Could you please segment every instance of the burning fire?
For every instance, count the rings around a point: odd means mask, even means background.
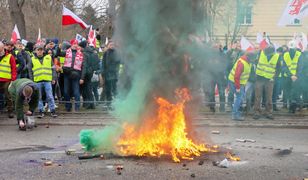
[[[217,146],[211,146],[203,144],[197,144],[193,142],[193,140],[187,137],[188,136],[184,112],[185,103],[191,99],[191,97],[188,89],[185,88],[176,90],[176,96],[178,99],[177,103],[173,104],[161,97],[155,99],[158,105],[157,114],[152,118],[145,119],[141,125],[139,126],[127,124],[124,125],[124,132],[118,142],[119,149],[121,154],[125,155],[152,156],[159,157],[162,155],[171,155],[174,162],[180,162],[180,159],[185,159],[192,160],[194,156],[200,156],[202,152],[217,152]]]
[[[232,155],[230,152],[228,152],[225,154],[226,158],[230,159],[232,161],[240,161],[241,160],[240,157]]]

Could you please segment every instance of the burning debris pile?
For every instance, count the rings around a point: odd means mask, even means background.
[[[215,59],[200,37],[204,37],[205,33],[201,9],[196,1],[178,0],[157,0],[153,1],[136,0],[132,1],[124,1],[120,8],[116,23],[115,33],[113,38],[119,47],[117,51],[124,63],[126,80],[120,79],[119,85],[122,85],[117,99],[113,104],[115,108],[114,115],[119,119],[114,124],[98,131],[90,130],[83,130],[80,134],[80,141],[87,151],[96,152],[110,152],[122,155],[151,156],[158,156],[166,155],[171,156],[174,161],[178,162],[182,159],[191,159],[195,156],[200,156],[201,152],[217,151],[217,148],[201,143],[195,134],[192,124],[192,116],[197,113],[200,100],[198,92],[202,78],[211,76],[206,73],[214,68],[205,59]],[[224,68],[219,64],[217,67]]]
[[[156,117],[145,119],[139,127],[135,126],[125,125],[124,132],[117,144],[121,147],[120,151],[125,155],[136,155],[141,156],[148,155],[152,156],[171,155],[173,160],[180,163],[180,159],[193,159],[192,156],[200,156],[201,152],[218,151],[215,148],[201,144],[197,144],[187,137],[187,130],[184,112],[185,103],[191,98],[188,89],[183,89],[175,91],[179,99],[177,103],[173,104],[162,98],[157,98],[155,102],[159,105],[157,115]]]

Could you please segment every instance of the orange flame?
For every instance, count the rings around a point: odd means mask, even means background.
[[[184,111],[185,103],[191,99],[191,97],[188,89],[184,88],[175,92],[178,99],[178,103],[172,104],[162,97],[156,98],[156,102],[159,106],[155,117],[146,119],[141,126],[138,126],[126,124],[124,126],[124,132],[118,142],[119,149],[121,154],[125,155],[152,156],[159,157],[162,155],[171,155],[174,162],[180,162],[180,159],[185,159],[192,160],[194,156],[200,156],[202,152],[217,152],[217,146],[213,147],[203,144],[195,144],[192,139],[188,139]]]
[[[225,154],[226,158],[227,158],[233,161],[240,161],[241,160],[240,157],[232,155],[230,152],[228,152]]]

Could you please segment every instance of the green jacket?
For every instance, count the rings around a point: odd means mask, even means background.
[[[21,78],[14,81],[13,81],[9,87],[9,92],[11,96],[15,103],[15,107],[17,115],[17,120],[22,120],[24,116],[23,107],[25,98],[22,92],[23,88],[27,85],[31,86],[33,88],[33,92],[29,102],[28,101],[29,106],[29,110],[33,113],[37,106],[38,106],[39,96],[39,91],[35,83],[29,79],[25,78]]]

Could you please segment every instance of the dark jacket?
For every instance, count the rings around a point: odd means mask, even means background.
[[[25,99],[25,98],[22,92],[23,88],[27,85],[31,86],[33,88],[33,92],[29,102],[28,101],[29,106],[29,110],[33,113],[37,106],[38,106],[39,96],[39,91],[35,83],[32,81],[26,78],[22,78],[20,79],[16,79],[18,80],[12,82],[12,83],[9,87],[9,92],[12,97],[15,103],[15,107],[17,115],[17,120],[22,120],[24,115],[23,110],[23,106]]]
[[[94,47],[90,46],[91,47],[86,47],[83,52],[84,58],[84,65],[82,70],[81,79],[85,80],[85,77],[91,78],[94,72],[99,70],[99,58],[96,49]]]
[[[103,57],[103,66],[102,73],[103,77],[107,80],[117,80],[119,75],[119,70],[120,64],[121,62],[119,57],[116,51],[117,50],[112,49],[108,49],[105,53]]]

